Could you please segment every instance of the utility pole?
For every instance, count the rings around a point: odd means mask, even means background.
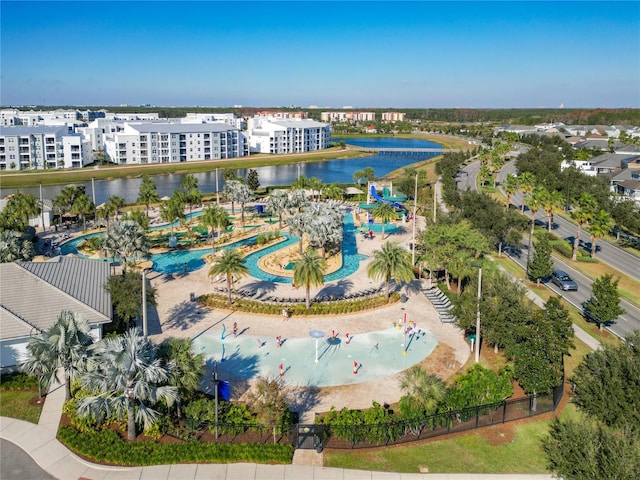
[[[148,335],[147,318],[147,313],[146,290],[146,269],[142,269],[142,314],[143,336],[146,340]]]
[[[480,341],[481,337],[480,330],[480,302],[481,296],[482,274],[482,268],[480,265],[478,276],[478,286],[477,307],[476,330],[475,339],[476,343],[475,348],[475,363],[479,363],[480,357]]]
[[[216,178],[216,202],[219,206],[220,201],[219,197],[219,193],[218,174],[218,168],[217,166],[215,170]]]
[[[417,217],[416,219],[417,207],[417,197],[418,177],[418,173],[416,172],[414,192],[414,198],[413,221],[413,227],[412,250],[412,265],[415,265],[415,261],[416,239],[416,225]]]

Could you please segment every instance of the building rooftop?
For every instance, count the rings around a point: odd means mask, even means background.
[[[127,122],[127,125],[131,128],[141,133],[165,133],[169,134],[173,133],[178,134],[197,133],[222,132],[238,129],[226,123],[179,123],[133,122]]]

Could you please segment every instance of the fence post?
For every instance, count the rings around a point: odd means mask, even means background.
[[[502,423],[505,423],[506,419],[507,406],[507,402],[505,401],[503,401],[503,414]]]

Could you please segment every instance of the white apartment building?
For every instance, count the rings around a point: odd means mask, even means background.
[[[144,122],[142,123],[125,123],[121,131],[105,134],[104,146],[110,161],[120,164],[170,163],[179,162],[233,158],[249,155],[248,143],[244,134],[234,127],[221,123],[192,124]]]
[[[52,127],[48,126],[15,126],[0,128],[0,170],[20,170],[58,168],[81,168],[92,161],[91,144],[79,134],[69,132],[69,126]]]
[[[121,113],[105,112],[104,119],[112,121],[124,121],[128,122],[147,121],[159,120],[159,113]]]
[[[330,112],[321,112],[321,122],[335,122],[352,121],[350,122],[361,121],[366,122],[375,121],[375,112],[344,111],[334,111]]]
[[[276,154],[299,153],[324,149],[330,147],[331,135],[331,128],[328,124],[310,120],[274,120],[258,117],[248,119],[247,134],[251,152]]]
[[[225,123],[234,127],[240,130],[244,130],[244,120],[235,116],[233,113],[187,113],[185,118],[180,119],[181,123],[213,123],[217,122],[221,123]]]

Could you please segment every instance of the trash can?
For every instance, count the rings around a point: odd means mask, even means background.
[[[190,294],[190,301],[192,301],[192,302],[196,300],[195,294],[196,293],[192,292]]]

